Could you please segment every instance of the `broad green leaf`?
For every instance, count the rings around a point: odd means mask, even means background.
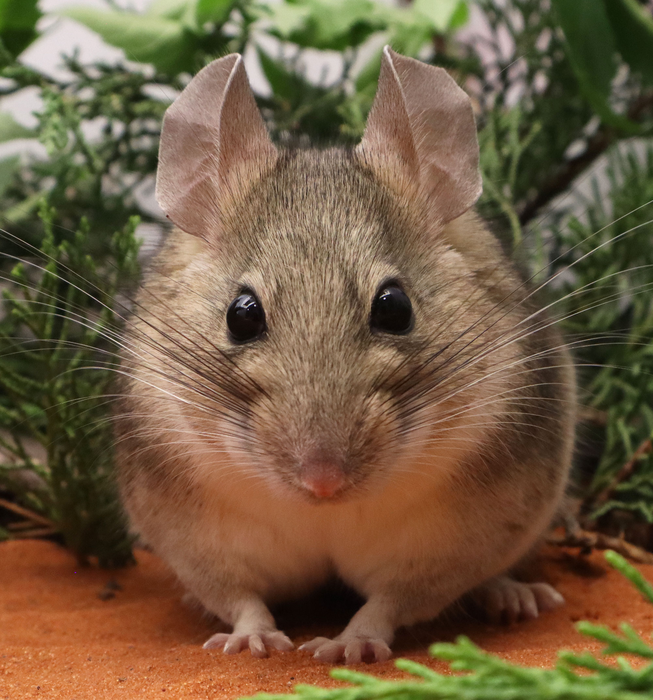
[[[398,52],[408,56],[417,56],[422,48],[426,43],[431,41],[433,34],[433,28],[429,22],[425,22],[422,16],[411,9],[406,10],[402,10],[397,13],[395,21],[390,25],[390,45]]]
[[[166,19],[179,20],[183,18],[189,7],[194,8],[197,0],[153,0],[147,8],[146,13],[148,15],[166,18]]]
[[[361,44],[373,31],[383,27],[375,21],[375,4],[369,0],[311,0],[312,12],[311,16],[315,27],[315,46],[319,48],[341,50],[348,46],[354,47]]]
[[[412,6],[414,12],[428,19],[432,28],[437,31],[443,32],[449,28],[451,21],[459,6],[459,0],[415,0]]]
[[[650,13],[634,0],[603,0],[612,28],[618,50],[622,57],[630,66],[632,70],[639,73],[649,84],[653,83],[653,18]]]
[[[603,121],[629,133],[638,133],[639,127],[624,116],[614,113],[610,105],[611,85],[617,69],[614,38],[603,0],[552,0],[561,26],[564,31],[569,58],[584,95]]]
[[[603,2],[599,0],[552,0],[569,48],[569,53],[577,74],[582,73],[585,81],[590,83],[595,91],[608,99],[611,89],[611,83],[616,71],[616,63],[614,55],[615,47],[613,36]]]
[[[16,139],[25,138],[32,138],[36,136],[36,132],[16,122],[12,115],[6,112],[0,112],[0,142],[4,142]]]
[[[174,74],[193,69],[193,58],[199,38],[191,32],[180,22],[160,17],[124,12],[107,12],[81,7],[72,7],[62,12],[62,14],[78,21],[99,34],[108,44],[123,49],[127,58],[135,62],[151,63],[162,72]]]
[[[8,51],[15,56],[19,55],[37,36],[35,26],[41,14],[37,6],[39,0],[0,0],[0,38]]]
[[[200,32],[199,25],[197,20],[196,11],[197,0],[154,0],[146,11],[145,16],[159,17],[176,21],[192,32]]]
[[[377,10],[378,5],[370,0],[301,0],[290,5],[271,5],[274,26],[271,33],[304,47],[313,47],[318,49],[339,51],[349,47],[358,46],[376,30],[384,28],[385,24]]]
[[[259,46],[257,46],[257,51],[263,72],[270,85],[273,93],[276,97],[290,101],[297,93],[298,82],[302,79],[289,72],[281,62],[273,58]]]
[[[235,3],[235,0],[197,0],[196,12],[197,20],[200,25],[209,22],[216,24],[220,24],[227,20]]]
[[[469,7],[466,0],[460,0],[458,6],[452,15],[449,22],[449,29],[452,30],[460,28],[466,25],[469,20]]]
[[[367,63],[359,72],[356,78],[355,85],[357,93],[367,90],[371,85],[375,85],[377,83],[380,72],[381,60],[383,49],[379,49]]]
[[[307,7],[282,3],[276,3],[273,5],[263,6],[264,16],[270,17],[273,23],[274,33],[283,38],[289,38],[293,33],[303,31],[306,26],[307,20],[310,14],[310,9]]]

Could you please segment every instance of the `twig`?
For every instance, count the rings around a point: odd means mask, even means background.
[[[653,564],[653,553],[647,551],[620,538],[609,536],[599,532],[592,532],[578,528],[571,532],[567,532],[563,535],[552,535],[547,538],[547,543],[558,546],[571,547],[579,547],[583,549],[610,549],[638,563]]]
[[[30,539],[43,537],[51,535],[57,534],[58,530],[53,528],[42,527],[44,528],[37,528],[30,530],[25,530],[12,533],[12,539]]]
[[[55,531],[58,529],[55,523],[49,519],[34,512],[4,499],[0,498],[0,506],[26,518],[34,522],[42,525]]]
[[[539,210],[558,195],[567,190],[575,178],[597,159],[614,142],[615,134],[612,129],[607,128],[599,131],[588,141],[587,147],[583,153],[577,157],[570,160],[547,182],[542,187],[533,198],[524,205],[519,215],[520,224],[524,226],[535,217]]]
[[[633,454],[630,460],[624,464],[613,479],[596,497],[593,501],[594,507],[600,506],[607,501],[616,487],[630,476],[640,457],[651,452],[653,445],[651,438],[648,438],[640,444]]]
[[[23,521],[11,522],[6,525],[6,529],[13,532],[20,531],[28,530],[34,527],[34,522],[30,520],[25,520]]]
[[[578,414],[578,419],[581,421],[591,422],[601,426],[606,426],[608,422],[608,415],[607,411],[600,410],[590,406],[580,406]]]
[[[603,127],[588,142],[586,149],[581,155],[568,161],[537,193],[534,198],[527,202],[520,211],[519,219],[522,226],[526,225],[537,214],[540,209],[568,188],[576,177],[590,165],[612,145],[619,134],[609,127]],[[635,121],[649,108],[653,105],[653,93],[648,93],[641,96],[632,104],[627,115],[630,120]]]

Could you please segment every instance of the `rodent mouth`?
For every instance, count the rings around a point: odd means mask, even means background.
[[[326,505],[336,505],[352,499],[354,496],[350,488],[345,488],[331,495],[319,496],[303,488],[301,486],[298,490],[304,499],[313,505],[319,506]]]

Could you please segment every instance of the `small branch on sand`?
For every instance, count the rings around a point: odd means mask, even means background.
[[[18,531],[12,533],[12,539],[31,539],[44,537],[52,535],[57,534],[57,530],[53,528],[41,527],[43,528],[36,528],[28,530],[27,529]]]
[[[621,468],[610,483],[599,493],[593,501],[593,506],[596,507],[601,505],[607,501],[616,487],[630,476],[636,465],[641,457],[651,452],[653,448],[653,443],[650,438],[643,441],[635,451],[632,456]]]
[[[35,523],[50,529],[56,532],[58,529],[55,523],[49,519],[34,512],[28,509],[11,502],[5,499],[0,498],[0,506]]]
[[[571,547],[579,547],[586,550],[597,549],[611,549],[637,563],[653,564],[653,553],[647,551],[620,538],[608,536],[602,533],[589,531],[579,528],[569,531],[562,535],[551,534],[547,539],[547,543],[558,546]]]

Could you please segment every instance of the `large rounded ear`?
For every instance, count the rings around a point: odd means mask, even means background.
[[[274,164],[277,152],[272,144],[248,83],[242,57],[236,53],[208,64],[196,75],[166,112],[162,129],[156,187],[156,199],[168,218],[182,230],[208,239],[219,232],[222,218],[227,208]]]
[[[391,187],[404,191],[407,185],[415,187],[422,193],[431,216],[445,223],[461,215],[476,202],[482,191],[482,181],[479,169],[479,152],[474,115],[469,97],[444,70],[399,55],[386,46],[383,52],[378,91],[368,119],[363,139],[357,150],[365,163]]]

